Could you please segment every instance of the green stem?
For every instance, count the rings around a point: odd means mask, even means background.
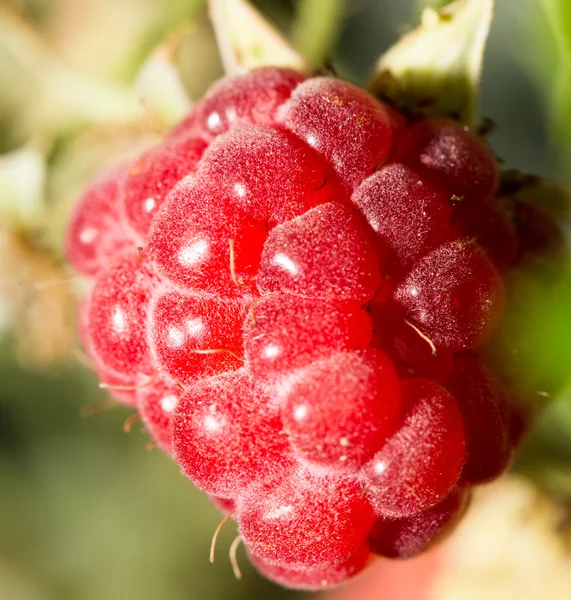
[[[343,0],[300,0],[296,19],[294,25],[292,35],[294,45],[311,64],[319,66],[331,51],[338,37],[345,7]]]

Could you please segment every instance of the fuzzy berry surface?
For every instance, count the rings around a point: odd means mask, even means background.
[[[487,142],[449,118],[410,119],[357,86],[333,77],[308,78],[289,69],[266,67],[220,80],[163,142],[130,164],[104,174],[89,185],[71,217],[66,242],[68,260],[92,282],[79,319],[84,345],[102,382],[121,403],[136,407],[152,439],[238,528],[252,562],[267,578],[294,589],[321,589],[343,583],[363,569],[375,554],[404,559],[424,551],[450,531],[464,513],[471,487],[498,477],[509,465],[518,437],[511,433],[518,418],[509,394],[482,350],[500,323],[505,302],[504,278],[519,262],[549,245],[545,232],[558,230],[546,215],[534,220],[532,207],[507,205],[496,194],[500,172]]]

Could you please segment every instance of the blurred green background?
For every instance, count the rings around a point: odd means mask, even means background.
[[[62,278],[65,268],[58,259],[59,241],[69,205],[88,177],[103,164],[128,155],[155,140],[153,124],[142,125],[134,116],[130,90],[154,48],[184,24],[186,40],[176,48],[187,92],[196,99],[222,71],[201,0],[4,0],[0,1],[0,179],[0,232],[3,236],[0,265],[0,599],[5,600],[143,600],[284,598],[296,595],[270,585],[255,574],[240,553],[245,579],[235,581],[225,550],[236,533],[230,525],[221,533],[216,564],[208,564],[210,538],[221,517],[165,456],[146,448],[147,438],[136,425],[129,435],[121,427],[129,413],[121,407],[85,418],[85,407],[105,401],[94,377],[73,358],[73,296],[64,285],[37,290],[32,281]],[[498,124],[489,139],[506,166],[571,183],[571,4],[566,0],[498,0],[484,70],[480,112]],[[258,7],[275,21],[316,64],[329,59],[342,76],[361,81],[380,54],[418,19],[419,6],[438,3],[409,0],[259,0]],[[564,394],[543,417],[518,466],[559,496],[571,495],[571,404]],[[565,281],[554,298],[548,295],[535,307],[536,349],[544,348],[558,387],[564,391],[567,381],[567,359],[571,352],[571,286]],[[13,210],[13,203],[28,203],[29,211]],[[54,302],[62,313],[52,317]]]

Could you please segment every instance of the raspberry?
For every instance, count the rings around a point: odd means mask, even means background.
[[[239,530],[249,552],[273,565],[297,569],[330,567],[346,561],[361,548],[375,520],[374,514],[359,485],[352,479],[314,475],[302,470],[287,476],[276,487],[268,486],[262,490],[255,487],[238,502],[237,509]]]
[[[136,393],[136,403],[141,419],[154,442],[167,454],[172,455],[171,430],[171,420],[173,412],[182,394],[181,388],[173,382],[165,378],[160,378],[151,384],[140,387]]]
[[[194,106],[186,116],[172,128],[168,135],[168,140],[174,140],[181,137],[188,137],[192,136],[204,139],[207,144],[211,141],[211,137],[202,127],[202,121],[201,104],[199,104]]]
[[[153,217],[163,202],[168,193],[179,180],[193,172],[206,146],[205,142],[198,138],[187,136],[175,139],[144,153],[130,168],[123,185],[123,205],[127,221],[134,230],[144,238],[147,236]]]
[[[198,181],[182,182],[173,189],[165,205],[155,218],[150,236],[149,251],[159,272],[179,288],[188,289],[198,289],[227,296],[241,295],[244,290],[252,287],[261,252],[267,232],[263,223],[254,220],[241,211],[231,211],[221,202],[217,187]]]
[[[217,292],[235,294],[239,285],[246,284],[255,275],[268,227],[304,213],[309,208],[326,201],[339,190],[328,166],[292,136],[284,132],[265,127],[248,127],[221,136],[206,152],[193,184],[178,186],[155,221],[150,239],[150,252],[164,276],[182,287],[197,286]]]
[[[390,520],[379,519],[375,524],[369,538],[371,549],[375,554],[391,558],[410,558],[425,551],[451,532],[467,509],[469,498],[469,489],[464,487],[455,487],[440,503],[412,517]]]
[[[509,408],[511,409],[509,413],[508,423],[509,427],[509,440],[512,449],[517,450],[525,440],[530,431],[534,418],[533,411],[524,405],[518,405],[514,406],[513,404]],[[521,404],[521,400],[520,403],[513,403],[515,404]]]
[[[535,263],[543,270],[548,270],[555,273],[560,272],[566,261],[567,250],[563,233],[555,222],[546,211],[539,207],[522,202],[516,201],[514,212],[514,221],[517,235],[519,250],[516,261],[520,263]]]
[[[394,427],[400,408],[400,393],[398,381],[391,361],[382,352],[370,351],[339,353],[313,363],[293,375],[280,395],[283,404],[282,416],[292,447],[303,459],[321,466],[339,470],[355,471],[371,458]]]
[[[448,118],[436,117],[420,121],[409,128],[399,141],[395,159],[416,169],[446,193],[451,202],[462,204],[483,204],[491,201],[498,182],[498,174],[495,157],[484,141],[480,139],[458,123]]]
[[[322,155],[333,167],[346,188],[350,192],[369,175],[387,158],[392,142],[392,120],[384,106],[364,90],[341,80],[325,77],[320,77],[307,80],[295,89],[290,99],[280,110],[279,119],[286,127]]]
[[[475,354],[458,355],[455,360],[454,371],[447,383],[447,387],[455,396],[464,418],[467,446],[467,456],[461,479],[471,484],[484,482],[493,479],[506,469],[512,456],[508,437],[509,417],[504,410],[507,405],[504,388]]]
[[[155,369],[147,340],[147,318],[152,291],[156,281],[150,262],[134,253],[121,255],[106,269],[98,272],[84,317],[87,345],[93,358],[106,369],[113,370],[127,377],[134,377],[140,374],[152,375]]]
[[[120,196],[125,173],[125,169],[116,169],[102,174],[92,181],[76,204],[69,223],[65,243],[65,252],[67,260],[80,272],[86,275],[94,275],[113,255],[130,246],[134,248],[137,244],[136,239],[122,223],[120,213]]]
[[[199,487],[211,495],[233,498],[243,491],[250,483],[270,475],[273,471],[286,469],[290,461],[287,440],[281,433],[282,425],[278,415],[269,407],[267,399],[254,389],[247,373],[241,370],[209,378],[199,379],[188,388],[176,407],[172,420],[172,442],[176,459],[184,473]]]
[[[262,294],[279,291],[309,297],[349,300],[361,302],[371,299],[381,282],[379,253],[361,216],[350,208],[338,203],[328,203],[308,211],[303,215],[274,228],[270,233],[264,247],[257,279],[258,288]]]
[[[454,397],[439,385],[419,378],[401,381],[403,403],[407,407],[403,423],[361,472],[370,500],[378,515],[390,518],[409,517],[429,508],[443,499],[459,478],[464,464],[465,452],[465,435],[462,417]]]
[[[242,353],[242,325],[247,308],[247,302],[233,299],[220,299],[204,293],[185,294],[170,291],[161,295],[154,301],[151,311],[149,331],[150,343],[159,368],[177,382],[183,384],[197,378],[237,369],[243,364]]]
[[[384,167],[367,179],[355,192],[352,197],[353,201],[366,217],[370,225],[390,252],[391,270],[400,273],[405,272],[421,257],[445,240],[450,229],[451,208],[443,194],[411,169],[395,163]]]
[[[233,500],[210,495],[209,494],[208,498],[215,507],[220,512],[225,515],[232,514],[235,510],[235,503]]]
[[[392,358],[401,378],[414,377],[427,378],[438,383],[444,383],[452,373],[453,367],[453,353],[443,348],[436,349],[429,340],[422,336],[407,318],[405,311],[401,308],[389,302],[378,304],[372,302],[369,309],[375,330],[374,346],[383,350]]]
[[[462,212],[457,211],[454,221],[454,225],[462,235],[470,239],[475,239],[480,247],[484,250],[491,261],[498,270],[503,271],[514,264],[518,255],[518,241],[516,229],[508,210],[499,203],[495,202],[487,210],[481,211],[466,210]]]
[[[269,67],[263,67],[247,73],[241,73],[225,78],[214,85],[207,93],[202,103],[199,113],[203,129],[215,136],[224,133],[230,129],[242,124],[261,125],[273,125],[275,118],[275,114],[278,109],[289,97],[298,84],[306,78],[292,69]]]
[[[138,385],[138,378],[133,376],[127,377],[99,363],[97,357],[92,354],[89,356],[93,362],[95,372],[101,383],[100,384],[114,400],[128,407],[134,407],[137,405],[136,392]]]
[[[371,550],[385,557],[404,558],[422,552],[451,530],[463,513],[470,487],[502,474],[533,419],[532,412],[512,399],[494,372],[498,365],[483,363],[484,344],[496,330],[504,302],[503,276],[514,266],[557,256],[561,235],[555,223],[541,211],[511,198],[494,198],[498,177],[495,159],[486,144],[454,121],[437,117],[409,123],[405,116],[350,83],[327,77],[309,78],[288,69],[268,67],[235,75],[217,83],[161,145],[143,154],[130,168],[106,173],[89,186],[70,221],[65,252],[75,267],[94,280],[80,312],[80,328],[84,346],[102,383],[119,402],[136,407],[152,439],[238,528],[253,563],[270,579],[296,589],[320,589],[341,583],[365,567]]]
[[[322,589],[335,587],[360,572],[366,565],[371,555],[368,545],[364,543],[347,561],[327,567],[316,569],[286,567],[272,564],[250,553],[250,560],[260,573],[275,583],[287,588],[316,591]]]
[[[371,341],[371,322],[366,312],[362,310],[358,303],[349,301],[328,301],[315,298],[310,299],[288,294],[270,294],[255,301],[251,306],[244,325],[244,350],[248,368],[255,378],[265,383],[277,383],[287,372],[311,363],[315,360],[327,357],[336,351],[366,349]]]
[[[473,348],[486,339],[497,321],[502,304],[503,288],[500,277],[485,253],[473,240],[455,239],[439,246],[420,260],[396,289],[394,295],[395,301],[407,311],[409,318],[432,343],[454,351]]]
[[[85,351],[100,382],[100,386],[105,388],[110,396],[119,403],[130,407],[136,405],[136,398],[137,376],[122,374],[104,365],[94,352],[87,318],[90,307],[90,294],[87,294],[80,304],[79,317],[79,334]]]
[[[301,215],[314,206],[326,202],[342,193],[329,165],[295,136],[285,131],[268,127],[252,126],[237,129],[222,136],[212,143],[199,167],[197,175],[217,188],[219,202],[223,201],[231,212],[240,210],[255,220],[260,220],[272,226]]]

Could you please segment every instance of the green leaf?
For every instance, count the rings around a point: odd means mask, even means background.
[[[307,62],[278,31],[273,25],[269,22],[245,0],[209,0],[210,15],[215,31],[223,63],[227,73],[269,65],[288,67],[304,72],[310,73],[311,69]]]
[[[479,83],[485,46],[493,14],[494,0],[457,0],[441,10],[426,8],[422,14],[421,25],[415,30],[407,34],[379,60],[369,83],[370,91],[387,99],[403,109],[424,114],[453,116],[469,126],[474,123]]]

